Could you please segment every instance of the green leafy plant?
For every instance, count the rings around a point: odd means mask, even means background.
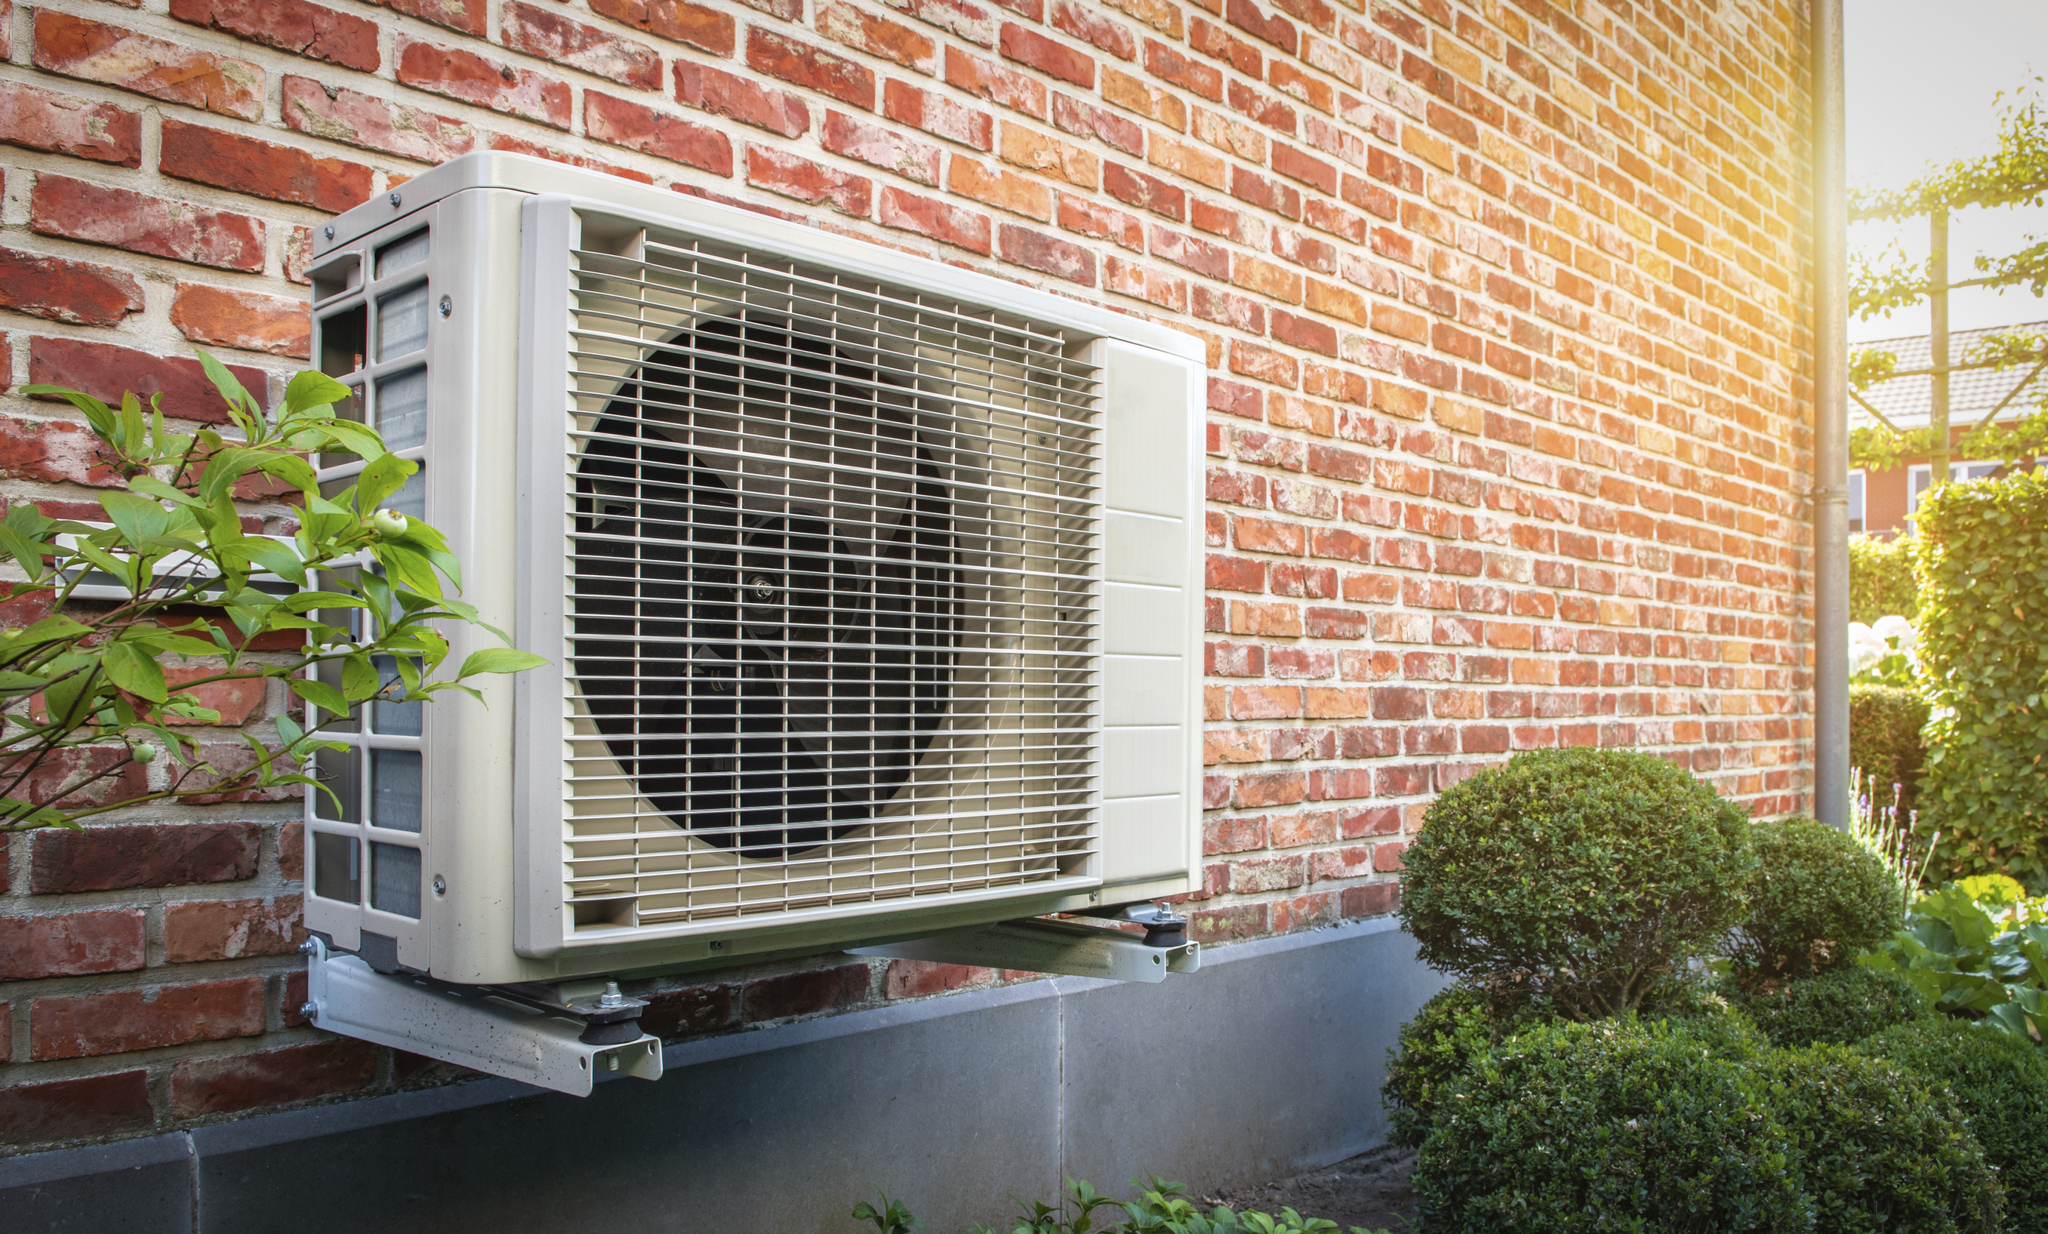
[[[1893,539],[1857,534],[1849,537],[1850,581],[1850,620],[1873,624],[1886,615],[1896,614],[1915,620],[1918,612],[1918,583],[1914,574],[1911,541],[1903,537]]]
[[[1419,1154],[1412,1184],[1422,1204],[1424,1228],[1435,1234],[1591,1234],[1595,1231],[1630,1231],[1634,1234],[1729,1234],[1810,1229],[1810,1205],[1794,1182],[1791,1136],[1770,1108],[1768,1086],[1747,1053],[1727,1054],[1727,1039],[1682,1019],[1655,1023],[1628,1016],[1590,1023],[1556,1022],[1528,1029],[1479,1054],[1468,1074],[1453,1085]]]
[[[1570,749],[1521,753],[1501,767],[1483,770],[1442,793],[1430,808],[1421,835],[1405,852],[1401,917],[1426,963],[1484,991],[1522,991],[1547,1011],[1581,1021],[1643,1007],[1664,984],[1684,979],[1691,962],[1708,954],[1745,915],[1755,863],[1747,813],[1668,761],[1634,751]]]
[[[1526,1003],[1517,1008],[1503,1000],[1487,998],[1464,985],[1454,984],[1430,998],[1402,1028],[1395,1048],[1391,1050],[1380,1093],[1392,1123],[1391,1141],[1409,1147],[1418,1147],[1427,1137],[1435,1111],[1453,1083],[1464,1076],[1475,1057],[1524,1027],[1541,1021],[1529,1013]]]
[[[1339,1226],[1326,1219],[1304,1217],[1289,1207],[1276,1216],[1254,1211],[1239,1213],[1225,1206],[1216,1206],[1204,1213],[1188,1195],[1184,1184],[1153,1175],[1129,1180],[1138,1193],[1132,1200],[1117,1202],[1102,1194],[1085,1180],[1065,1179],[1059,1203],[1016,1200],[1024,1214],[1003,1229],[976,1225],[975,1234],[1269,1234],[1338,1234]],[[851,1211],[854,1219],[873,1223],[879,1234],[904,1234],[923,1225],[905,1206],[877,1190],[884,1207],[879,1210],[863,1200]],[[1383,1230],[1369,1231],[1353,1226],[1348,1234],[1389,1234]],[[1114,1224],[1097,1225],[1099,1211]]]
[[[1857,1045],[1858,1051],[1890,1060],[1946,1089],[1957,1102],[1967,1126],[1982,1147],[1987,1163],[1997,1170],[2005,1195],[2006,1229],[2013,1231],[2048,1231],[2048,1118],[2048,1054],[2014,1037],[1952,1019],[1926,1018],[1892,1028]]]
[[[1892,1027],[1930,1016],[1928,1003],[1916,987],[1900,975],[1853,964],[1835,968],[1798,980],[1764,983],[1752,989],[1733,988],[1730,998],[1773,1046],[1795,1048],[1818,1044],[1855,1044]]]
[[[923,1224],[899,1201],[891,1199],[884,1190],[877,1188],[877,1193],[883,1206],[879,1210],[864,1200],[856,1204],[851,1214],[854,1219],[872,1222],[879,1234],[910,1234],[910,1231],[923,1228]]]
[[[1804,1049],[1774,1051],[1754,1067],[1769,1078],[1768,1104],[1790,1139],[1789,1163],[1814,1217],[1814,1228],[1836,1234],[1884,1234],[1908,1230],[1937,1234],[2000,1234],[2004,1196],[1997,1177],[1968,1128],[1952,1094],[1899,1064],[1826,1043]]]
[[[1898,819],[1909,823],[1917,803],[1925,756],[1922,734],[1931,715],[1928,700],[1919,688],[1852,684],[1850,688],[1850,764],[1862,774],[1859,795],[1862,800],[1860,813],[1867,817],[1884,808],[1895,809]]]
[[[2048,1022],[2048,899],[2027,899],[2021,886],[2005,876],[1980,876],[1949,885],[1918,898],[1904,925],[1882,948],[1863,957],[1860,963],[1884,972],[1896,973],[1913,984],[1936,1010],[1955,1017],[1976,1020],[2025,1042],[2041,1042],[2043,1022]]]
[[[1922,582],[1919,649],[1933,713],[1927,729],[1926,771],[1919,803],[1924,823],[1943,833],[1934,859],[1937,878],[2002,871],[2037,889],[2048,885],[2048,666],[2048,650],[2041,633],[2048,620],[2048,475],[2030,473],[1935,488],[1920,506],[1917,565]]]
[[[122,484],[99,498],[105,522],[50,518],[29,502],[10,502],[0,523],[0,547],[23,575],[11,598],[49,613],[25,626],[0,630],[0,831],[75,825],[80,818],[149,801],[198,799],[316,784],[300,771],[315,750],[339,747],[285,715],[275,719],[276,741],[243,732],[240,746],[202,745],[191,729],[221,720],[192,691],[217,682],[281,679],[298,698],[338,718],[373,697],[422,702],[451,689],[478,696],[464,681],[479,674],[516,672],[544,661],[508,647],[475,651],[447,678],[432,681],[451,648],[437,624],[480,624],[476,611],[449,592],[459,586],[459,566],[435,528],[382,507],[417,466],[388,453],[374,430],[336,414],[350,389],[315,371],[295,375],[273,415],[210,355],[199,360],[224,401],[231,430],[173,431],[156,397],[147,408],[131,393],[116,408],[79,391],[36,384],[23,392],[68,400],[98,443],[100,467]],[[301,515],[290,537],[250,534],[235,501],[254,482],[294,496]],[[359,456],[367,465],[347,490],[323,497],[307,455],[317,451]],[[289,654],[255,654],[259,642],[286,644]]]
[[[1746,985],[1797,978],[1853,961],[1860,953],[1888,938],[1902,926],[1902,892],[1898,879],[1883,861],[1844,831],[1803,818],[1753,824],[1753,847],[1758,861],[1746,917],[1729,939],[1729,952],[1739,979]]]

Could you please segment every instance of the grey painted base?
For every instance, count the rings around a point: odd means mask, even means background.
[[[851,1205],[883,1185],[941,1234],[1008,1216],[1012,1195],[1052,1198],[1063,1174],[1085,1178],[1120,1196],[1126,1179],[1147,1169],[1206,1188],[1266,1180],[1341,1160],[1381,1142],[1386,1122],[1376,1092],[1397,1029],[1442,981],[1415,961],[1413,943],[1387,920],[1208,950],[1201,973],[1146,986],[1060,978],[670,1046],[662,1081],[611,1080],[581,1100],[496,1080],[252,1118],[128,1143],[0,1160],[0,1212],[13,1232],[81,1230],[338,1233],[547,1229],[556,1234],[760,1230],[788,1234],[849,1234]]]

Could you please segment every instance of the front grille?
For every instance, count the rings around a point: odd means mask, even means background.
[[[592,240],[572,254],[571,403],[564,425],[570,526],[565,543],[565,894],[582,928],[687,922],[1047,883],[1076,874],[1095,847],[1099,412],[1093,370],[1070,355],[1075,339],[1004,315],[694,239],[634,233],[611,252]]]

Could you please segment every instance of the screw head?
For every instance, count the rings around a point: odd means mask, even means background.
[[[388,195],[389,204],[394,208],[400,207],[402,203],[402,193],[394,191]]]
[[[756,600],[763,603],[771,601],[775,594],[774,581],[769,576],[757,574],[748,579],[748,587]]]
[[[329,225],[323,228],[324,239],[331,241],[335,238],[336,232],[336,227]]]
[[[447,884],[444,876],[437,874],[433,877],[431,885],[433,891],[436,896],[445,895],[447,888]]]
[[[299,1011],[301,1016],[309,1020],[314,1019],[317,1015],[319,1008],[317,1002],[309,1001],[301,1005]]]
[[[300,953],[309,956],[316,955],[318,948],[318,944],[310,938],[300,944],[298,949]]]
[[[453,307],[451,296],[444,295],[440,300],[438,305],[440,316],[445,319],[451,316]]]

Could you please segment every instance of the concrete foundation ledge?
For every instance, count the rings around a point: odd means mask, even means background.
[[[1147,986],[1065,978],[965,993],[669,1046],[664,1079],[654,1083],[609,1077],[585,1100],[494,1079],[251,1118],[138,1140],[0,1159],[0,1207],[11,1230],[218,1234],[294,1229],[295,1234],[547,1229],[558,1234],[755,1229],[786,1234],[849,1234],[851,1204],[885,1186],[942,1234],[1007,1215],[1012,1195],[1051,1197],[1063,1175],[1088,1178],[1112,1193],[1146,1169],[1208,1188],[1260,1181],[1335,1162],[1380,1143],[1386,1124],[1376,1091],[1399,1026],[1441,985],[1391,918],[1205,950],[1202,972]]]

